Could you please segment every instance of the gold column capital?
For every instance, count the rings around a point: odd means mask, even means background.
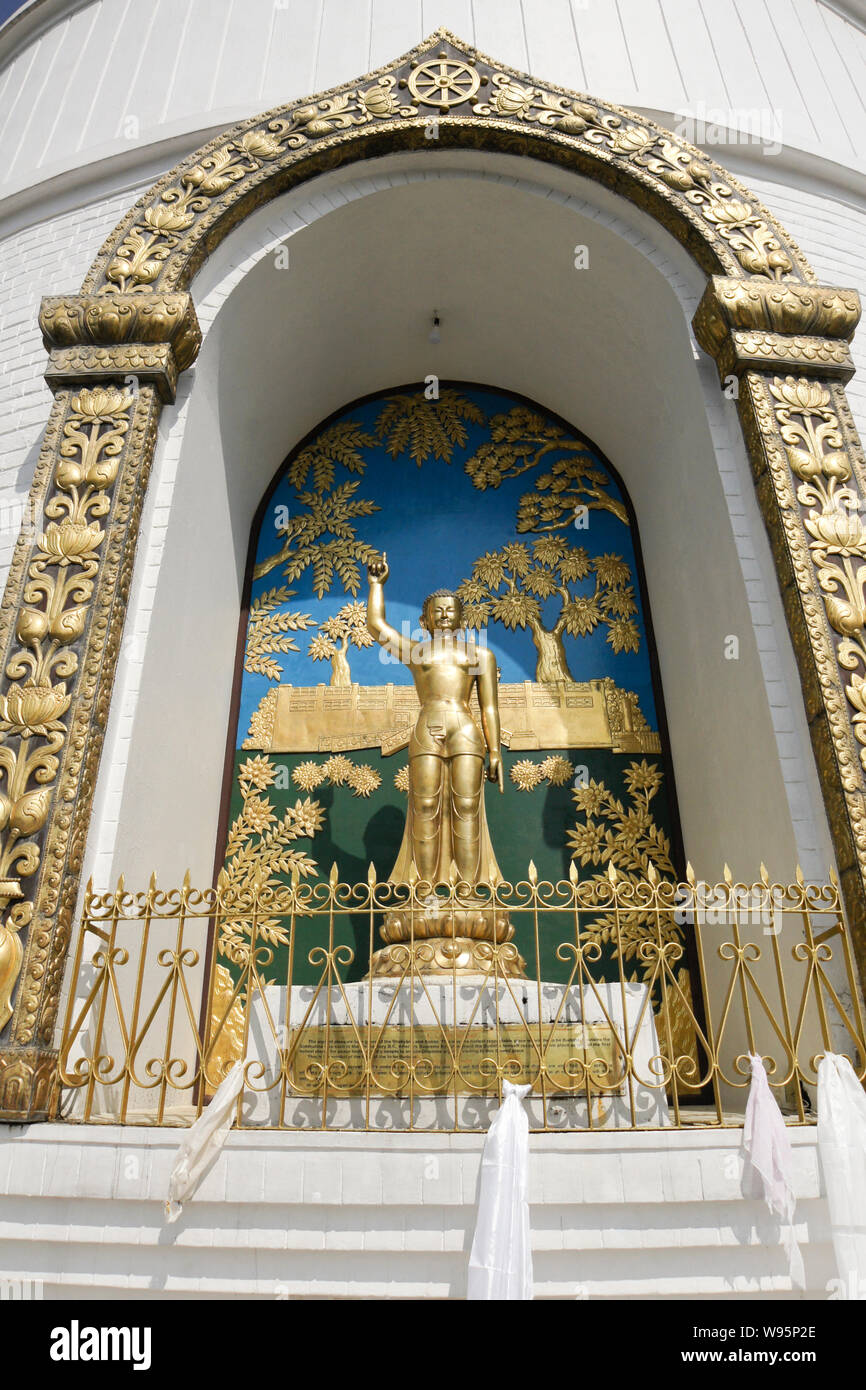
[[[191,296],[185,292],[116,292],[111,294],[50,296],[43,299],[38,317],[44,344],[51,356],[44,377],[52,390],[99,381],[127,384],[130,377],[154,386],[165,403],[174,400],[178,375],[192,364],[198,353],[202,336]]]
[[[861,314],[860,296],[854,289],[772,281],[755,277],[740,279],[712,275],[692,320],[698,344],[715,360],[721,381],[751,371],[795,372],[802,376],[813,376],[847,382],[855,372],[849,346]]]

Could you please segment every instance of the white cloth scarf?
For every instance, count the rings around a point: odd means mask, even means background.
[[[193,1193],[207,1167],[223,1146],[234,1121],[234,1107],[244,1083],[244,1062],[237,1061],[217,1089],[210,1103],[187,1132],[178,1152],[169,1181],[169,1195],[165,1205],[166,1217],[169,1223],[176,1221],[181,1214],[183,1204]]]
[[[529,1124],[522,1101],[532,1088],[528,1085],[518,1086],[503,1080],[503,1101],[489,1128],[482,1155],[480,1189],[476,1227],[469,1263],[467,1300],[531,1300],[533,1296],[533,1278],[528,1195]]]
[[[818,1066],[818,1146],[828,1201],[833,1246],[842,1290],[836,1295],[846,1300],[866,1301],[866,1095],[847,1057],[837,1054],[825,1054]]]
[[[787,1254],[790,1278],[797,1287],[805,1289],[805,1276],[802,1256],[794,1234],[793,1221],[796,1201],[794,1189],[793,1154],[787,1129],[777,1102],[771,1090],[761,1056],[750,1054],[751,1080],[745,1115],[742,1143],[744,1160],[743,1189],[751,1195],[757,1187],[771,1213],[780,1219],[780,1241]]]

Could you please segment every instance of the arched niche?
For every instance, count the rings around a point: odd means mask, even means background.
[[[813,273],[793,242],[750,193],[700,152],[626,111],[537,83],[483,57],[443,31],[405,57],[357,83],[241,125],[177,167],[136,205],[103,249],[79,295],[45,301],[40,321],[52,356],[47,375],[56,397],[33,487],[33,503],[58,525],[47,540],[23,533],[11,570],[4,605],[4,680],[15,727],[37,741],[26,781],[37,778],[4,834],[11,912],[3,928],[8,960],[1,986],[13,1009],[3,1064],[11,1098],[2,1113],[44,1113],[53,1065],[51,1040],[114,677],[161,405],[175,396],[178,375],[194,361],[201,338],[187,288],[220,242],[258,208],[318,175],[395,151],[483,150],[532,158],[587,178],[645,212],[678,241],[709,280],[695,317],[696,336],[715,360],[724,383],[736,383],[737,409],[770,539],[838,863],[856,937],[862,948],[866,845],[862,745],[866,737],[858,672],[866,658],[855,594],[843,612],[833,593],[848,583],[820,522],[833,477],[843,478],[852,498],[864,495],[863,456],[842,388],[852,371],[847,345],[860,311],[851,291],[815,286]],[[701,496],[680,533],[685,547],[695,544],[721,498]],[[419,79],[442,64],[465,79],[435,91]],[[60,523],[72,502],[74,526],[107,521],[92,544]],[[775,835],[778,781],[757,796],[769,809],[763,832]],[[647,342],[646,362],[660,353],[660,318]],[[218,395],[191,400],[191,411],[220,408]],[[859,529],[845,540],[848,553],[866,551]],[[557,390],[527,392],[557,409]],[[86,498],[72,494],[81,469],[88,473]],[[726,596],[728,613],[737,611],[737,579]],[[674,429],[681,432],[688,407],[679,399]],[[84,590],[65,582],[90,566]],[[495,373],[461,370],[452,374],[491,381]],[[497,384],[525,390],[527,384],[501,378]],[[639,382],[626,380],[629,407]],[[58,628],[45,648],[45,622]],[[683,469],[683,500],[692,480]],[[27,679],[42,693],[25,695]],[[820,475],[820,489],[801,486]],[[27,587],[45,572],[47,585]]]

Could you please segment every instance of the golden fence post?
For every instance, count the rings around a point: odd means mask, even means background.
[[[152,874],[145,900],[145,920],[139,950],[135,989],[129,1032],[129,1046],[127,1052],[121,1108],[121,1124],[126,1120],[131,1078],[130,1064],[137,1034],[144,973],[156,884],[155,874]]]
[[[124,888],[124,875],[120,875],[113,899],[108,940],[103,948],[105,961],[93,1048],[94,1065],[91,1069],[85,1101],[85,1119],[90,1119],[92,1113],[93,1093],[96,1082],[95,1078],[101,1056],[102,1041],[106,1008],[111,978],[112,966],[115,946],[117,925]]]
[[[794,1096],[798,1117],[801,1122],[805,1119],[800,1088],[801,1074],[795,1041],[791,1026],[789,1005],[779,944],[779,937],[784,930],[784,920],[779,933],[775,929],[776,903],[774,886],[770,884],[768,871],[762,861],[760,868],[761,882],[768,894],[768,907],[771,917],[771,932],[773,957],[779,994],[784,1033],[794,1089]]]
[[[721,1127],[724,1117],[720,1088],[718,1054],[712,1016],[712,1005],[704,949],[702,926],[702,918],[703,912],[700,901],[700,888],[691,863],[686,864],[686,885],[691,895],[693,916],[693,924],[697,949],[700,983],[706,1022],[706,1046],[711,1050],[708,1056],[710,1068],[717,1122]]]

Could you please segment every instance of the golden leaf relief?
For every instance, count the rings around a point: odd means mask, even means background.
[[[294,591],[283,585],[265,592],[251,604],[245,650],[244,667],[248,672],[265,675],[273,680],[279,680],[283,670],[272,654],[279,652],[300,651],[299,645],[289,634],[314,625],[315,619],[309,614],[279,611],[281,605],[294,595]]]
[[[324,823],[324,812],[319,803],[309,798],[299,799],[279,816],[266,792],[276,781],[278,769],[268,758],[259,755],[244,760],[238,771],[238,783],[243,800],[242,809],[230,827],[225,852],[222,882],[227,897],[254,889],[260,890],[281,886],[287,876],[309,877],[319,871],[316,862],[307,851],[296,847],[297,840],[314,838]],[[235,963],[244,963],[253,937],[253,921],[232,915],[231,920],[221,920],[218,942],[218,953]],[[288,929],[280,918],[257,917],[255,924],[256,940],[271,946],[287,944]]]
[[[520,476],[536,468],[550,455],[570,455],[553,459],[548,471],[535,479],[535,490],[521,497],[518,512],[517,531],[557,531],[562,525],[574,523],[577,508],[608,510],[625,524],[629,524],[628,514],[622,502],[605,490],[612,484],[608,473],[601,468],[588,446],[572,437],[556,422],[522,405],[490,418],[490,437],[465,464],[466,471],[478,489],[498,488],[505,479]]]
[[[599,779],[575,787],[572,793],[578,813],[585,818],[566,833],[573,860],[599,868],[592,880],[608,890],[611,880],[621,885],[624,880],[636,886],[646,882],[677,881],[669,837],[655,821],[651,803],[664,784],[661,767],[644,759],[630,763],[624,775],[630,805],[623,804]],[[666,1058],[687,1057],[697,1061],[690,976],[686,965],[675,966],[684,948],[684,932],[673,910],[648,903],[647,908],[627,907],[614,912],[601,910],[596,920],[581,926],[581,938],[611,947],[624,978],[650,986],[662,1053]],[[646,941],[662,947],[671,944],[681,949],[671,964],[661,965],[658,953],[640,951]],[[631,961],[635,967],[629,976],[624,966]],[[665,1011],[659,1009],[664,999]]]
[[[286,578],[290,583],[298,579],[307,569],[312,568],[314,593],[320,598],[330,590],[336,573],[347,593],[357,594],[361,581],[361,568],[375,554],[374,548],[357,537],[355,523],[359,517],[368,516],[381,509],[373,502],[356,496],[359,481],[351,480],[324,491],[301,491],[297,493],[298,510],[293,512],[276,528],[283,539],[280,549],[254,567],[254,578],[259,579],[281,564]]]
[[[466,422],[481,424],[485,419],[482,408],[453,388],[445,388],[437,398],[429,399],[421,392],[408,393],[388,398],[376,420],[377,435],[393,459],[407,453],[419,468],[430,457],[450,463],[455,447],[464,447],[468,437]]]

